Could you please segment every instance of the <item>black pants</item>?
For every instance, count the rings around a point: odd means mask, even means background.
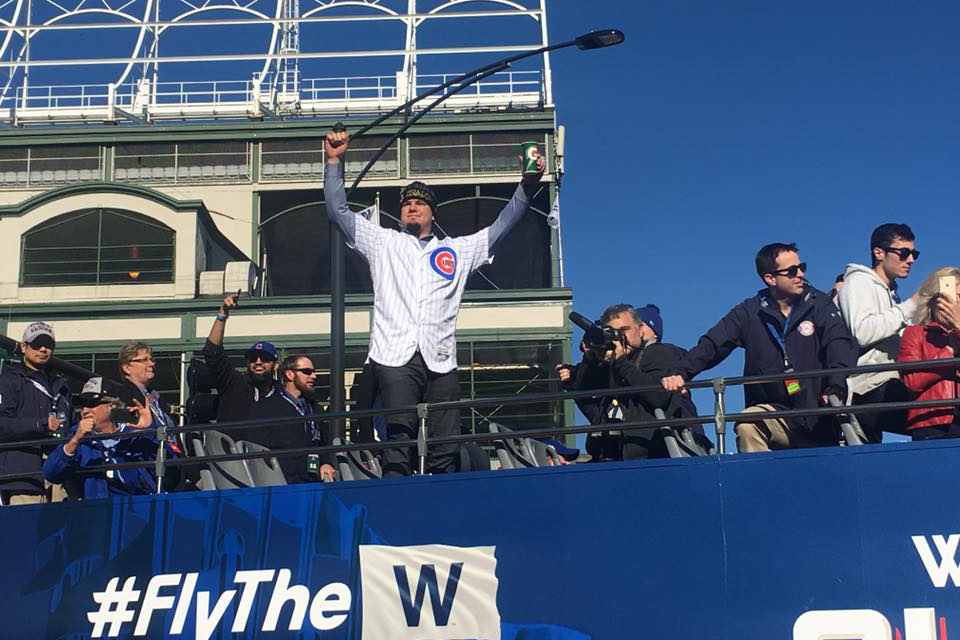
[[[960,422],[955,421],[953,424],[947,424],[928,427],[920,427],[910,430],[913,441],[948,438],[955,438],[960,437]]]
[[[375,363],[373,368],[384,408],[389,409],[426,402],[431,403],[458,399],[459,386],[456,370],[441,374],[430,371],[418,350],[408,363],[398,367],[390,367]],[[411,475],[417,459],[416,446],[397,449],[384,449],[383,454],[383,476]],[[444,473],[457,471],[459,456],[459,446],[455,444],[429,445],[426,466],[427,473]],[[430,411],[427,421],[427,437],[441,437],[459,434],[460,410]],[[387,415],[388,441],[416,440],[419,423],[416,412]]]
[[[881,443],[883,431],[904,434],[907,414],[906,410],[895,411],[877,412],[856,414],[858,420],[870,443]],[[853,406],[868,404],[894,402],[905,402],[909,400],[908,393],[900,378],[894,378],[887,381],[880,386],[862,395],[853,393],[852,402]]]
[[[586,450],[595,461],[645,459],[664,458],[670,457],[663,435],[659,430],[655,431],[646,430],[645,435],[639,435],[645,432],[630,431],[623,433],[613,433],[603,432],[591,434],[586,438]]]

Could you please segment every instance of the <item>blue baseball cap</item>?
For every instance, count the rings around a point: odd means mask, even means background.
[[[266,342],[256,342],[245,352],[244,356],[249,360],[254,361],[258,355],[261,359],[266,360],[276,361],[278,353],[277,349],[272,343]]]
[[[651,327],[659,340],[663,340],[663,323],[659,308],[655,305],[650,304],[640,307],[636,307],[636,313],[644,323]]]

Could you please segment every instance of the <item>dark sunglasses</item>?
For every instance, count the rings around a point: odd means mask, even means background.
[[[247,357],[247,361],[252,364],[258,361],[258,360],[264,363],[271,363],[276,361],[276,359],[272,357],[264,355],[258,354],[257,355],[249,356]]]
[[[307,376],[311,376],[315,373],[316,369],[312,368],[297,368],[293,370],[300,373],[301,373]]]
[[[792,278],[796,277],[799,271],[805,273],[807,270],[807,263],[803,262],[783,269],[775,270],[769,273],[773,275],[780,275]]]
[[[47,339],[42,339],[31,342],[27,342],[26,344],[36,351],[42,348],[47,348],[51,350],[51,351],[55,349],[55,342],[51,340]]]
[[[101,405],[106,404],[110,404],[111,401],[99,399],[101,400],[87,399],[81,399],[77,401],[78,405],[85,408],[94,408]]]
[[[919,257],[921,253],[917,250],[904,247],[899,248],[885,247],[880,248],[886,253],[893,253],[897,255],[901,261],[905,261],[911,254],[916,261]]]

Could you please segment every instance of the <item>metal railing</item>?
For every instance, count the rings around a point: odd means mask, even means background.
[[[373,451],[416,447],[420,470],[423,474],[429,445],[475,443],[492,443],[505,438],[504,433],[476,433],[430,438],[427,434],[427,422],[431,411],[533,403],[538,402],[620,395],[662,390],[660,384],[629,387],[540,393],[419,404],[390,409],[379,408],[219,423],[128,430],[123,432],[88,435],[83,441],[153,436],[160,442],[156,461],[116,463],[78,470],[77,475],[98,475],[107,470],[153,468],[158,478],[162,478],[167,467],[192,466],[260,458],[279,458],[367,450]],[[167,437],[188,433],[195,434],[210,431],[228,432],[255,426],[276,426],[314,421],[394,415],[402,413],[417,413],[419,424],[417,439],[401,441],[357,442],[334,446],[310,447],[198,457],[193,456],[165,459],[163,453]],[[617,430],[652,431],[662,428],[714,424],[718,456],[725,453],[724,440],[727,422],[754,422],[760,419],[812,417],[882,412],[909,409],[960,406],[960,399],[867,404],[855,406],[829,406],[771,411],[760,414],[743,412],[725,413],[726,387],[763,384],[791,379],[801,379],[891,371],[926,371],[960,367],[960,358],[751,376],[721,377],[687,382],[687,390],[711,388],[715,396],[714,413],[679,418],[615,423]],[[524,430],[513,432],[511,437],[558,437],[611,430],[612,424],[599,424]],[[0,451],[29,447],[52,447],[62,443],[61,439],[49,437],[25,441],[0,443]],[[1,481],[43,476],[39,472],[0,475]]]

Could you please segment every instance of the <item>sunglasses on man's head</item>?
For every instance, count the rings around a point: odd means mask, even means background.
[[[897,255],[901,261],[907,260],[909,256],[913,256],[914,260],[918,260],[920,253],[918,250],[905,247],[898,248],[888,247],[879,247],[886,253],[893,253]]]
[[[791,278],[793,278],[797,276],[799,272],[805,273],[807,270],[807,263],[803,262],[796,265],[770,272],[773,275],[779,275]]]

